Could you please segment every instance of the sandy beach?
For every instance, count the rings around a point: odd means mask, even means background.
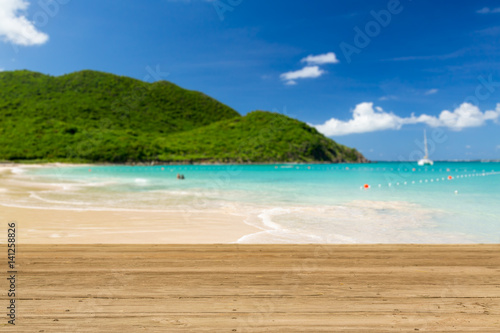
[[[18,248],[18,316],[16,328],[6,327],[6,317],[0,325],[2,332],[266,332],[496,332],[500,326],[500,245],[432,246],[426,245],[163,245],[24,245]],[[2,277],[2,304],[6,304],[5,281]]]
[[[15,207],[17,199],[29,196],[30,192],[36,189],[53,189],[53,186],[13,178],[12,168],[39,168],[55,165],[19,165],[13,164],[0,167],[0,190],[6,199],[0,205],[0,221],[16,221],[19,229],[17,241],[21,244],[149,244],[153,243],[168,244],[199,244],[232,243],[244,236],[261,230],[245,223],[245,219],[229,209],[200,211],[152,211],[128,209],[107,210],[88,210]]]
[[[145,212],[95,211],[51,210],[4,207],[0,206],[0,221],[16,221],[18,228],[18,243],[23,244],[149,244],[153,243],[172,244],[199,244],[230,243],[237,242],[242,236],[261,231],[245,223],[243,218],[233,215],[218,212],[192,213],[188,215],[180,212],[176,213]]]

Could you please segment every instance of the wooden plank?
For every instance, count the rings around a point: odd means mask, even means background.
[[[18,248],[17,305],[17,319],[16,332],[138,332],[142,331],[175,332],[398,332],[404,331],[439,332],[498,332],[500,325],[500,245],[213,245],[23,245]],[[0,301],[7,305],[7,281],[3,278]],[[0,331],[13,331],[5,319],[0,325]]]

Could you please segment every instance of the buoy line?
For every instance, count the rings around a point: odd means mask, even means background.
[[[482,177],[496,175],[500,175],[500,171],[496,171],[486,172],[484,171],[480,173],[476,172],[476,173],[461,174],[449,175],[446,177],[438,177],[434,178],[434,177],[430,178],[408,181],[392,183],[392,182],[387,183],[386,187],[400,186],[430,183],[446,181],[446,180],[451,181],[466,178],[478,177]],[[366,183],[359,188],[363,190],[368,190],[372,188],[371,184]],[[380,183],[375,186],[377,188],[381,188],[386,186]],[[456,193],[459,191],[455,191]]]

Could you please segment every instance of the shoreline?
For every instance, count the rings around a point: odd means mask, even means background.
[[[175,194],[152,194],[152,205],[140,206],[141,192],[135,192],[122,203],[116,200],[116,194],[92,197],[96,192],[81,192],[82,199],[75,195],[81,190],[75,185],[76,190],[62,181],[39,182],[27,172],[24,176],[22,169],[51,167],[63,169],[74,165],[51,164],[47,165],[0,165],[0,220],[19,221],[22,232],[19,237],[21,244],[147,244],[157,243],[168,244],[284,244],[288,243],[301,244],[395,244],[399,243],[414,244],[492,244],[489,238],[475,238],[463,233],[444,230],[439,233],[434,232],[430,223],[434,211],[416,207],[405,201],[380,201],[370,198],[349,201],[335,205],[312,207],[296,205],[276,207],[226,201],[210,206],[203,197],[194,196],[183,202],[185,193]],[[286,214],[304,214],[319,219],[333,216],[336,220],[352,222],[336,225],[334,232],[325,237],[317,232],[312,224],[310,228],[288,228],[285,223],[280,224],[280,217],[286,222]],[[392,221],[392,229],[386,231],[388,225],[386,221],[387,212],[395,213],[404,212],[404,216]],[[411,232],[406,236],[396,232],[399,227]],[[357,221],[351,220],[358,215],[365,219]],[[414,227],[416,222],[422,229]],[[409,215],[412,221],[406,223]]]
[[[72,162],[43,162],[35,161],[34,163],[24,162],[20,163],[14,162],[0,162],[0,167],[7,166],[7,167],[36,165],[41,166],[119,166],[163,166],[161,165],[170,166],[177,165],[181,166],[190,165],[201,165],[208,166],[212,165],[219,166],[228,166],[251,165],[308,165],[343,164],[371,164],[378,163],[373,161],[361,162],[350,162],[346,161],[342,162],[324,162],[320,161],[304,162],[249,162],[241,163],[231,162],[227,163],[215,162],[189,162],[185,161],[173,162],[142,162],[120,163],[114,163],[108,162],[100,163],[84,162],[80,163]],[[396,160],[395,163],[399,163]]]
[[[230,208],[214,210],[181,210],[109,209],[98,209],[46,207],[15,207],[16,199],[29,196],[32,191],[47,190],[55,189],[54,185],[19,180],[13,177],[12,168],[25,168],[45,167],[38,165],[22,166],[18,165],[4,166],[0,165],[0,178],[2,182],[0,192],[5,198],[5,203],[0,202],[0,221],[16,221],[19,229],[18,240],[19,244],[148,244],[157,242],[171,244],[182,244],[186,243],[195,244],[234,243],[243,237],[263,230],[246,223],[242,215]],[[5,244],[6,240],[0,240],[0,244]]]
[[[306,162],[301,161],[299,162],[248,162],[242,163],[230,162],[226,163],[216,162],[191,162],[187,161],[171,162],[138,162],[122,163],[100,162],[96,163],[90,162],[84,162],[80,163],[76,162],[46,162],[34,161],[33,163],[27,162],[22,162],[0,161],[0,168],[5,167],[24,167],[37,166],[41,167],[60,166],[125,166],[173,166],[177,165],[182,166],[190,165],[211,166],[228,166],[251,165],[257,166],[261,165],[265,166],[270,165],[325,165],[330,164],[335,165],[339,164],[360,165],[365,164],[392,163],[396,164],[417,163],[417,161],[386,161],[380,160],[372,161],[370,160],[366,162],[347,162],[349,161],[339,162],[318,161]],[[435,160],[434,163],[466,163],[470,162],[485,163],[500,163],[500,159],[476,159],[472,160]]]

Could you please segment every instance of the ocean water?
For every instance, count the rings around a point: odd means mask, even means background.
[[[50,209],[96,210],[119,210],[179,212],[188,220],[196,211],[216,211],[243,216],[248,224],[255,226],[262,231],[241,238],[238,243],[496,243],[500,243],[500,163],[488,162],[437,162],[432,166],[421,167],[414,163],[403,162],[362,164],[311,164],[239,165],[89,166],[14,169],[17,178],[49,185],[50,189],[31,190],[28,196],[20,197],[9,205]],[[185,175],[185,180],[176,180],[177,173]]]

